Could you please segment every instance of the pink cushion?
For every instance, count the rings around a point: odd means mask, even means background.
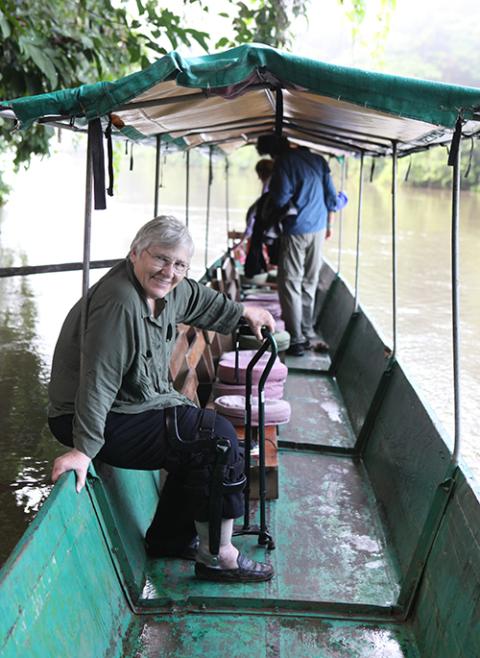
[[[268,310],[275,319],[281,319],[281,307],[279,301],[273,301],[269,300],[263,301],[256,300],[251,303],[252,306],[257,306]]]
[[[245,384],[246,380],[246,371],[248,364],[256,353],[256,350],[241,350],[239,353],[239,381],[237,382],[235,376],[235,352],[233,351],[224,353],[219,362],[217,370],[217,376],[219,380],[226,383],[238,384]],[[288,374],[288,369],[277,356],[266,382],[285,382]],[[259,360],[253,369],[252,376],[252,385],[258,384],[266,364],[270,357],[270,353],[265,353]]]
[[[224,395],[245,395],[245,384],[240,384],[226,383],[219,381],[214,381],[212,389],[212,394],[214,399]],[[264,391],[266,399],[282,399],[284,392],[284,381],[274,382],[266,381]],[[253,392],[255,393],[259,390],[253,387]]]
[[[246,295],[244,300],[247,304],[251,302],[258,301],[278,301],[279,297],[278,292],[274,291],[266,291],[264,292],[258,292]]]
[[[239,395],[225,395],[214,400],[215,409],[223,416],[229,419],[234,426],[243,426],[245,418],[245,396]],[[289,422],[291,413],[291,408],[289,403],[284,400],[265,400],[265,426],[283,424]],[[252,426],[258,426],[258,397],[252,397]]]

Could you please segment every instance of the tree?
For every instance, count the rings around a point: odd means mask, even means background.
[[[189,47],[196,44],[208,52],[212,44],[210,34],[188,26],[188,13],[181,15],[169,8],[175,3],[154,0],[54,0],[45,3],[36,0],[0,0],[0,100],[47,92],[63,87],[71,87],[102,80],[115,79],[139,67],[144,68],[161,55],[182,45]],[[233,35],[217,40],[212,47],[220,48],[253,41],[288,49],[292,43],[291,21],[298,16],[306,17],[311,0],[223,0],[224,10],[216,15],[228,20]],[[38,125],[25,133],[12,130],[11,122],[0,119],[0,148],[2,152],[9,149],[13,154],[14,168],[28,164],[33,154],[47,154],[52,131]],[[342,5],[352,22],[354,35],[366,14],[366,0],[335,0]],[[177,0],[176,6],[186,12],[194,6],[209,15],[212,11],[207,0]],[[8,192],[0,172],[0,205]],[[395,4],[395,0],[381,0],[381,9]]]

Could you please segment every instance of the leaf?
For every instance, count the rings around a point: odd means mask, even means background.
[[[3,37],[3,38],[7,39],[11,34],[11,30],[10,25],[3,12],[0,9],[0,27]]]
[[[221,39],[216,42],[215,47],[216,49],[226,47],[229,43],[229,39],[226,37],[222,37]]]
[[[47,78],[52,88],[58,87],[58,76],[55,67],[49,57],[45,53],[45,51],[32,44],[25,41],[23,45],[24,50],[27,55],[42,72]]]

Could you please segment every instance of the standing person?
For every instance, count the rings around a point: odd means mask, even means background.
[[[248,243],[246,259],[244,264],[245,268],[245,277],[250,278],[256,275],[268,271],[269,254],[264,241],[264,228],[262,224],[262,213],[268,194],[269,185],[274,165],[273,159],[261,159],[256,163],[255,170],[262,184],[262,193],[248,209],[246,219],[247,227],[243,238],[248,238]]]
[[[286,207],[289,202],[295,206],[297,212],[283,219],[280,243],[277,279],[283,320],[291,337],[291,344],[287,353],[296,356],[302,356],[306,349],[310,349],[315,338],[313,312],[316,291],[323,258],[322,253],[323,241],[331,236],[331,224],[337,203],[337,196],[327,162],[322,156],[312,153],[307,148],[292,148],[286,138],[271,134],[259,136],[257,143],[258,155],[271,155],[275,163],[269,187],[270,196],[279,208]],[[314,347],[318,350],[327,349],[326,345],[320,341]]]
[[[197,409],[191,401],[173,389],[168,377],[169,362],[174,344],[177,322],[226,333],[233,331],[242,315],[259,339],[263,325],[274,332],[274,320],[268,312],[231,301],[225,296],[186,277],[193,252],[193,241],[186,226],[173,217],[160,216],[145,224],[135,236],[126,259],[115,266],[89,289],[86,328],[81,348],[81,299],[70,311],[63,325],[55,350],[49,387],[49,426],[55,437],[71,449],[54,461],[52,476],[53,483],[66,471],[75,470],[78,493],[83,488],[89,464],[94,456],[116,467],[138,469],[165,469],[169,472],[155,516],[146,536],[148,553],[154,556],[192,557],[193,542],[198,534],[199,544],[195,556],[195,574],[202,579],[231,582],[270,580],[274,572],[270,565],[253,561],[239,553],[232,543],[233,519],[243,515],[243,460],[233,425],[212,411]],[[231,446],[221,481],[215,480],[215,453],[207,439],[195,451],[189,452],[172,437],[172,412],[180,437],[186,442],[201,437],[213,440],[220,436]],[[209,552],[210,505],[214,490],[220,500],[217,529],[222,516],[218,557]]]
[[[261,194],[249,208],[246,214],[246,228],[239,242],[232,247],[235,258],[244,265],[248,257],[249,263],[249,267],[253,267],[253,275],[267,270],[267,265],[263,253],[263,246],[260,238],[259,244],[254,246],[252,252],[252,242],[258,206],[262,201],[265,195],[268,191],[268,187],[274,164],[272,160],[264,158],[259,160],[255,166],[256,173],[262,185]]]

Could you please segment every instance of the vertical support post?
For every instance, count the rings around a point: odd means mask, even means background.
[[[161,152],[161,135],[156,135],[156,150],[155,173],[155,178],[154,201],[154,212],[153,217],[157,217],[158,213],[159,189],[160,172]]]
[[[460,449],[460,435],[461,431],[460,414],[459,346],[459,222],[460,200],[460,167],[462,120],[461,115],[457,121],[449,154],[448,165],[453,167],[452,186],[451,258],[452,308],[453,377],[454,395],[454,419],[455,425],[454,448],[452,458],[447,468],[446,478],[438,486],[401,588],[397,604],[402,611],[405,620],[411,613],[427,563],[449,501],[455,489]]]
[[[337,277],[340,273],[341,263],[342,245],[342,241],[343,235],[342,236],[343,226],[343,213],[344,211],[342,206],[339,212],[338,225],[338,250],[337,273]],[[341,170],[341,182],[340,184],[342,192],[345,186],[346,172],[346,158],[347,157],[343,156]]]
[[[205,254],[204,263],[206,271],[208,267],[208,251],[209,231],[210,217],[211,195],[211,190],[213,179],[213,170],[212,166],[213,154],[213,146],[209,146],[208,181],[207,194],[206,215],[205,238]]]
[[[188,149],[186,152],[186,188],[185,192],[186,196],[185,201],[185,216],[186,226],[189,227],[189,214],[190,192],[190,152]]]
[[[391,358],[396,357],[397,343],[397,253],[396,248],[397,242],[396,238],[397,220],[397,175],[398,163],[397,142],[392,140],[392,185],[391,189],[392,199],[392,327],[393,341]]]
[[[459,300],[459,227],[460,205],[460,168],[461,146],[461,119],[457,121],[456,132],[460,133],[457,150],[452,153],[454,146],[452,142],[451,154],[453,161],[452,196],[451,255],[452,315],[452,331],[453,365],[454,409],[454,449],[452,459],[452,465],[457,465],[460,452],[461,430],[461,407],[460,372],[460,341],[459,337],[460,325]]]
[[[225,197],[226,209],[225,208],[226,215],[226,222],[227,244],[227,252],[229,248],[229,243],[230,221],[230,217],[229,212],[230,208],[229,193],[229,164],[228,155],[225,158]]]
[[[85,191],[84,224],[83,256],[82,275],[82,294],[81,317],[81,334],[80,338],[81,352],[81,367],[82,369],[84,339],[87,321],[87,310],[88,300],[87,296],[89,287],[90,257],[91,239],[91,224],[92,212],[93,190],[93,174],[92,151],[92,141],[91,122],[89,124],[86,158],[86,176]]]
[[[358,202],[357,225],[356,259],[355,274],[355,289],[354,308],[354,312],[358,311],[359,281],[360,246],[361,230],[362,207],[363,203],[363,181],[364,159],[364,153],[362,152],[361,154],[359,180],[359,195]]]

